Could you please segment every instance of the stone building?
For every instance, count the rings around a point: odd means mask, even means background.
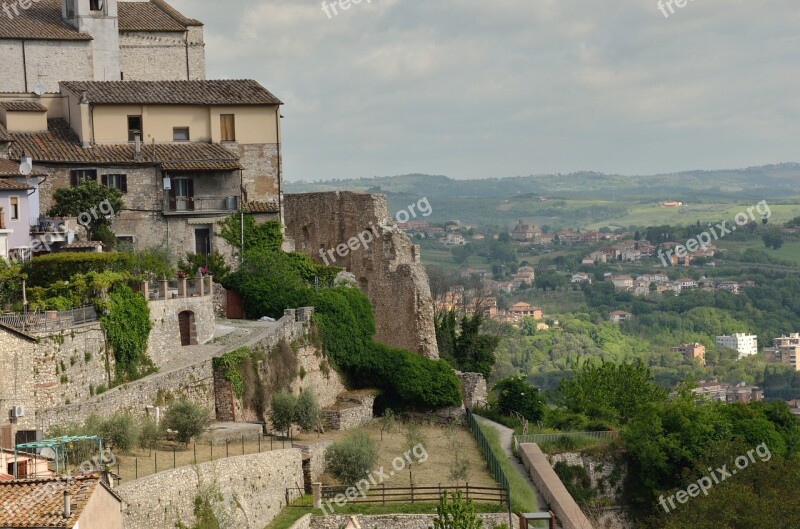
[[[27,113],[24,122],[0,115],[0,157],[10,161],[30,156],[36,172],[47,177],[30,179],[37,184],[42,212],[52,206],[55,189],[78,185],[87,179],[122,190],[125,207],[112,227],[117,236],[138,249],[160,247],[168,249],[174,259],[188,252],[202,254],[217,250],[230,256],[231,249],[215,236],[214,223],[241,209],[255,214],[261,221],[280,217],[279,109],[282,102],[254,80],[216,81],[155,81],[61,82],[59,94],[18,96],[17,101],[40,107],[41,111]]]
[[[202,22],[185,17],[162,0],[136,1],[100,0],[31,0],[27,2],[4,2],[0,11],[0,50],[4,59],[0,63],[0,92],[55,92],[61,80],[84,81],[154,80],[205,80],[205,61]]]

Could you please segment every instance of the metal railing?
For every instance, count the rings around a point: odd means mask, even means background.
[[[565,438],[574,441],[585,441],[589,440],[610,441],[615,441],[619,439],[619,432],[615,431],[594,431],[590,432],[555,432],[538,434],[522,435],[514,435],[514,443],[517,450],[520,444],[534,443],[540,445],[544,443],[553,443]]]
[[[482,453],[491,473],[500,485],[500,486],[509,491],[509,482],[506,475],[483,432],[479,426],[472,412],[468,408],[467,415],[469,428],[480,447]]]
[[[164,197],[164,211],[172,213],[185,213],[215,211],[234,211],[238,210],[239,204],[239,197],[235,196],[196,196],[192,197]]]
[[[167,280],[152,280],[144,282],[139,285],[139,291],[143,293],[148,300],[153,301],[168,299],[193,297],[208,296],[213,294],[213,276],[207,275],[201,278],[195,277],[179,278],[175,278]],[[201,280],[203,283],[202,290],[200,284]]]
[[[63,311],[39,311],[27,313],[8,313],[0,314],[0,323],[22,331],[45,332],[57,331],[75,326],[98,321],[98,316],[94,307],[89,305],[74,309]]]

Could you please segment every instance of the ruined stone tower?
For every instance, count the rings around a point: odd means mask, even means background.
[[[419,260],[419,248],[413,245],[404,232],[394,225],[389,216],[386,197],[381,195],[346,192],[332,192],[289,195],[285,197],[285,213],[286,235],[294,242],[295,250],[308,255],[321,264],[326,262],[321,255],[327,255],[327,264],[343,268],[354,275],[361,289],[371,301],[376,321],[376,340],[384,344],[417,352],[431,358],[439,358],[434,325],[434,310],[427,275]],[[348,246],[346,251],[335,252],[342,245]]]

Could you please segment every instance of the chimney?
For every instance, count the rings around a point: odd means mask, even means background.
[[[70,499],[70,494],[69,490],[65,490],[64,493],[64,517],[68,519],[72,516],[71,510]]]

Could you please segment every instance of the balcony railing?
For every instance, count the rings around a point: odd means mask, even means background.
[[[0,323],[26,332],[51,332],[71,328],[75,326],[97,321],[98,316],[94,307],[87,305],[76,309],[61,311],[49,311],[24,313],[0,313]]]
[[[164,200],[164,212],[170,214],[190,214],[200,212],[217,212],[236,211],[239,207],[239,197],[235,196],[196,196],[192,197],[166,197]]]

